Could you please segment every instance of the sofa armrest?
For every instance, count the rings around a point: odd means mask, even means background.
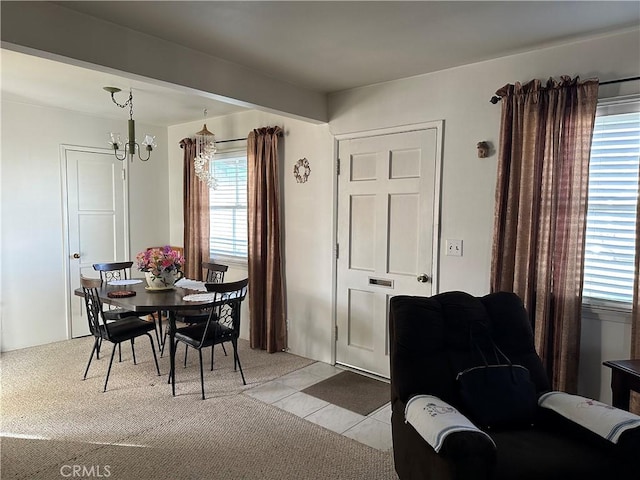
[[[439,452],[449,436],[455,433],[470,432],[486,437],[486,441],[490,442],[495,450],[495,444],[489,435],[482,431],[456,409],[452,406],[437,397],[430,395],[417,395],[409,399],[405,408],[405,421],[413,426],[416,430],[435,451]],[[463,445],[464,443],[457,442],[457,444]]]
[[[640,431],[640,416],[585,397],[562,392],[552,391],[540,396],[538,403],[542,408],[550,410],[570,421],[598,435],[611,443],[616,444],[622,439],[625,446],[632,439],[638,438],[636,431]]]
[[[400,480],[427,479],[454,480],[487,480],[492,479],[495,471],[497,454],[496,447],[492,440],[482,431],[459,431],[447,435],[438,454],[432,447],[405,418],[406,404],[396,398],[392,403],[392,423],[394,464]]]

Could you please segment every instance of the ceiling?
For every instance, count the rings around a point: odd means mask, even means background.
[[[327,93],[436,71],[513,54],[640,25],[640,3],[636,1],[547,1],[471,2],[457,1],[307,2],[254,2],[166,1],[120,2],[83,1],[79,2],[54,2],[61,6],[242,65],[279,80],[312,90]],[[201,119],[207,107],[209,117],[229,114],[242,108],[172,88],[132,79],[2,50],[2,95],[16,100],[61,107],[107,117],[123,117],[101,87],[113,85],[134,89],[134,118],[159,125],[173,125]]]

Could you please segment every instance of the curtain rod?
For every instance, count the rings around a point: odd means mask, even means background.
[[[635,76],[637,77],[632,77],[620,79],[601,82],[598,84],[603,85],[621,83],[625,82],[630,81],[640,80],[640,76]]]
[[[633,81],[640,80],[640,76],[635,76],[637,77],[630,77],[626,78],[607,81],[603,82],[599,82],[599,85],[604,85],[620,83],[631,81]],[[493,96],[489,101],[494,105],[501,101],[501,97],[495,96]]]
[[[245,141],[249,138],[245,137],[244,138],[240,138],[221,140],[215,140],[216,143],[225,143],[239,141]],[[279,138],[280,137],[284,136],[284,133],[282,131],[278,133]]]

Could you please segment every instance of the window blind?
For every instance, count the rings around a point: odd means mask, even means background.
[[[245,154],[239,152],[234,154],[216,155],[210,165],[212,174],[217,181],[217,188],[210,190],[210,246],[211,258],[230,257],[247,257],[247,163]]]
[[[634,274],[636,211],[638,199],[638,174],[640,154],[640,112],[613,115],[597,116],[595,124],[590,161],[583,293],[584,297],[630,303],[632,302]]]

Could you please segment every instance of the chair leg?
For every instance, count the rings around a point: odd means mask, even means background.
[[[164,332],[162,344],[161,353],[161,357],[163,356],[166,342],[169,331],[169,327],[167,324],[167,327]]]
[[[222,344],[221,344],[225,357],[226,356],[228,356],[227,353],[226,349],[223,342]]]
[[[157,326],[161,324],[161,318],[160,316],[157,322],[156,319],[153,313],[150,314],[150,315],[154,324],[154,330],[157,342],[160,347],[161,341],[160,342],[161,334],[161,332],[159,335],[158,330],[159,327]]]
[[[237,351],[237,340],[235,340],[231,343],[233,344],[234,356],[234,365],[236,361],[241,374],[242,380],[244,385],[246,385],[245,377],[244,376]]]
[[[165,329],[165,330],[161,345],[160,349],[160,353],[161,357],[163,356],[166,342],[168,332],[167,334],[168,327],[167,329]]]
[[[172,373],[173,373],[171,369],[170,367],[170,369],[167,383],[169,384],[171,383]],[[174,351],[178,348],[177,347],[178,342],[179,341],[175,340],[175,344]]]
[[[83,380],[86,379],[87,374],[95,351],[96,352],[97,352],[99,340],[100,339],[96,337],[94,341],[94,343],[89,360],[84,373]]]
[[[99,355],[102,342],[102,337],[98,338],[98,342],[96,352],[96,359],[99,360]]]
[[[104,386],[103,393],[106,392],[108,380],[109,378],[110,372],[112,365],[116,347],[116,344],[114,344],[107,373]]]
[[[204,384],[203,368],[202,353],[202,348],[198,349],[199,355],[199,360],[201,384],[202,397],[203,401],[205,399]]]
[[[138,364],[136,362],[135,351],[134,344],[134,340],[133,338],[130,340],[132,349],[133,361],[134,365]]]
[[[237,360],[236,347],[234,343],[232,341],[232,344],[234,348],[234,353],[233,357],[234,361],[234,371],[237,371]]]
[[[211,348],[211,371],[213,371],[214,363],[214,349],[215,345],[212,345]]]
[[[163,336],[162,321],[162,313],[160,310],[158,313],[157,311],[158,317],[158,322],[157,324],[159,332],[159,336],[158,341],[159,349],[161,349],[161,357],[164,350],[164,343],[166,339],[166,331],[165,331]]]
[[[119,362],[122,362],[121,348],[121,344],[119,342],[118,346],[119,356]]]
[[[154,358],[155,364],[157,369],[158,375],[159,377],[161,374],[159,368],[159,367],[155,350],[153,339],[150,334],[147,333],[148,338],[149,337],[151,345],[152,351]]]
[[[189,345],[185,344],[185,349],[184,364],[184,368],[186,368],[187,364],[187,358],[188,346]]]
[[[234,371],[236,370],[237,366],[237,355],[234,355]],[[235,347],[234,345],[234,349],[235,351]]]

